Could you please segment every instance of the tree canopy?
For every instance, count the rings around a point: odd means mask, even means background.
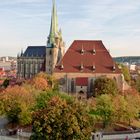
[[[104,94],[110,94],[115,95],[117,92],[117,86],[116,82],[112,79],[105,77],[100,77],[96,79],[94,85],[93,95],[96,96]]]

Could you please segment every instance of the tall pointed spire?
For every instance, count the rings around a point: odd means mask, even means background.
[[[55,0],[52,0],[53,4],[52,13],[51,22],[50,33],[48,39],[48,43],[52,45],[53,44],[55,43],[55,39],[58,35],[58,31],[59,33],[58,28],[58,20],[56,7]]]

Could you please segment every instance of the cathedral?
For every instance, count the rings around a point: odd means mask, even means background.
[[[41,71],[46,72],[49,74],[52,74],[54,69],[56,65],[62,58],[64,54],[65,50],[65,45],[62,36],[61,30],[59,30],[58,25],[58,21],[56,8],[55,1],[53,1],[53,4],[51,22],[50,31],[48,39],[46,46],[28,46],[25,52],[21,52],[21,54],[17,56],[17,77],[20,78],[28,79],[34,76]]]
[[[32,77],[38,73],[42,71],[52,75],[59,81],[59,85],[60,91],[70,93],[83,93],[87,95],[87,96],[91,96],[93,92],[93,88],[95,79],[102,76],[114,79],[118,85],[118,89],[124,90],[124,83],[123,76],[120,70],[113,60],[110,54],[106,48],[101,40],[75,40],[69,48],[65,54],[65,44],[63,40],[61,30],[58,29],[58,25],[57,14],[56,8],[55,1],[53,1],[52,15],[51,20],[50,32],[46,46],[29,46],[26,51],[21,53],[17,58],[18,62],[18,67],[17,78],[23,78],[27,79]]]

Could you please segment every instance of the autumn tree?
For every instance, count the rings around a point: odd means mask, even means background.
[[[50,89],[52,89],[54,91],[58,91],[58,83],[56,79],[51,75],[47,75],[46,73],[42,72],[38,73],[31,81],[31,85],[32,83],[37,89],[44,90],[44,91]]]
[[[129,126],[133,120],[138,118],[139,116],[140,108],[139,110],[140,101],[140,97],[137,93],[137,95],[133,96],[135,95],[127,95],[125,98],[128,104],[126,110],[126,118],[124,118],[128,121],[126,122],[129,122]]]
[[[110,95],[105,94],[103,95],[102,95],[98,97],[96,103],[97,101],[96,106],[96,111],[99,116],[100,116],[103,123],[104,128],[106,128],[106,126],[110,124],[113,120],[114,111],[114,107],[112,99]]]
[[[125,97],[121,95],[118,95],[113,98],[114,110],[115,110],[114,115],[114,121],[117,122],[126,122],[127,110],[128,103],[125,98]]]
[[[31,110],[32,106],[34,103],[33,95],[24,87],[20,86],[15,86],[13,87],[9,87],[0,94],[1,107],[3,111],[2,110],[2,114],[5,114],[7,118],[8,118],[11,123],[19,123],[23,125],[25,125],[30,124],[32,120],[31,117]]]
[[[105,94],[109,94],[114,95],[117,93],[117,86],[116,82],[112,79],[104,77],[100,77],[96,79],[94,85],[94,91],[93,89],[94,96]]]
[[[47,108],[44,109],[37,112],[33,115],[33,134],[30,139],[31,140],[38,140],[42,139],[47,140],[61,140],[59,139],[67,140],[71,140],[73,139],[78,140],[85,139],[83,140],[89,139],[92,130],[91,128],[92,124],[88,112],[86,111],[84,106],[78,102],[69,102],[69,103],[65,100],[57,96],[55,96],[51,98],[47,105]]]
[[[131,79],[130,73],[128,67],[122,64],[118,64],[121,69],[122,72],[124,76],[125,81],[129,83]]]

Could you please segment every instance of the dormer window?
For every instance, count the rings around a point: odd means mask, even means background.
[[[113,66],[113,72],[115,72],[116,68],[115,63]]]
[[[81,63],[80,68],[80,69],[82,72],[84,68],[83,63]]]
[[[63,62],[60,67],[61,71],[65,68],[64,67]]]
[[[82,56],[84,54],[84,50],[82,45],[81,54]]]
[[[96,69],[96,66],[94,64],[92,67],[93,73]]]
[[[96,53],[95,47],[92,51],[93,55],[97,54]]]

